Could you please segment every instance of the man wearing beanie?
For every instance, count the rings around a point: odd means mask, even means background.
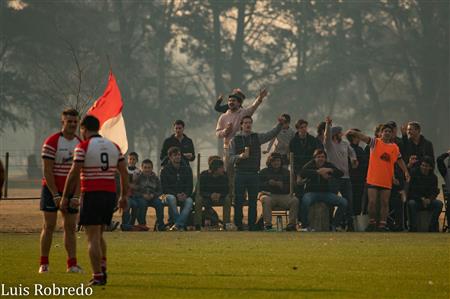
[[[353,194],[349,171],[349,158],[353,167],[357,167],[358,164],[356,155],[353,149],[348,142],[342,139],[343,134],[342,131],[342,127],[332,127],[332,119],[327,116],[326,121],[324,147],[328,157],[328,161],[335,165],[340,170],[345,174],[341,178],[336,178],[333,182],[333,191],[336,193],[340,192],[342,196],[346,199],[348,203],[345,215],[345,220],[348,230],[353,231]]]

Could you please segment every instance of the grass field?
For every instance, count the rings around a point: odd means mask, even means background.
[[[307,233],[257,233],[235,232],[133,233],[107,232],[109,275],[108,284],[104,289],[95,287],[93,298],[293,298],[449,298],[450,260],[449,234],[411,234]],[[61,233],[55,234],[50,260],[52,273],[45,275],[37,275],[39,234],[1,233],[0,238],[0,281],[7,286],[30,286],[36,283],[47,285],[55,283],[61,286],[78,286],[81,282],[86,283],[90,278],[85,234],[79,234],[79,261],[87,274],[65,274],[65,256]]]

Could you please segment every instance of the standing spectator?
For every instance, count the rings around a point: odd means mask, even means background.
[[[271,140],[268,145],[266,150],[262,153],[266,154],[270,152],[275,143],[275,147],[274,152],[280,154],[282,158],[283,165],[287,167],[289,163],[290,142],[293,138],[295,134],[294,130],[290,128],[290,123],[291,117],[287,114],[282,114],[282,116],[286,121],[277,137]]]
[[[110,225],[114,210],[117,205],[115,179],[115,173],[119,170],[121,185],[121,195],[118,201],[120,209],[126,207],[127,199],[128,176],[123,155],[117,145],[98,134],[100,123],[96,117],[88,115],[82,120],[80,131],[83,137],[84,141],[78,144],[74,152],[74,162],[69,172],[62,197],[61,206],[62,210],[79,206],[79,201],[72,199],[69,203],[69,197],[77,187],[79,181],[81,181],[81,190],[83,194],[83,202],[81,206],[79,223],[83,226],[86,232],[88,243],[88,248],[93,274],[89,286],[105,285],[107,281],[106,252],[106,242],[103,236],[104,225]]]
[[[392,138],[392,127],[386,124],[381,129],[381,138],[371,138],[357,131],[349,130],[347,134],[355,136],[370,146],[370,151],[369,166],[366,180],[368,188],[368,203],[369,225],[366,231],[373,231],[376,229],[380,231],[385,231],[387,218],[389,210],[389,202],[394,176],[394,167],[396,163],[400,166],[405,176],[406,182],[409,182],[409,172],[404,162],[401,158],[401,154],[397,145],[391,142]],[[381,203],[380,214],[380,219],[377,227],[376,223],[376,202],[379,197]]]
[[[231,139],[236,135],[240,128],[240,122],[244,116],[252,116],[253,114],[262,102],[267,93],[267,89],[262,89],[254,102],[250,107],[246,108],[242,108],[242,103],[243,99],[241,94],[238,92],[231,94],[228,99],[228,110],[223,114],[219,117],[216,128],[216,133],[217,137],[224,139],[224,158],[225,166],[228,172],[229,148]]]
[[[169,162],[161,169],[161,181],[163,192],[166,196],[166,200],[175,222],[170,228],[171,231],[184,230],[193,206],[192,194],[193,188],[193,177],[191,168],[186,163],[182,163],[182,155],[180,149],[176,147],[171,147],[168,151]],[[178,211],[178,205],[181,206],[181,212]]]
[[[387,224],[390,231],[403,231],[404,217],[404,204],[406,200],[405,181],[403,173],[397,163],[394,167],[394,177],[390,196],[389,201],[389,210],[393,212],[391,212],[391,222],[388,218]]]
[[[335,215],[331,223],[332,231],[341,230],[340,225],[343,219],[347,204],[346,199],[338,196],[335,193],[331,192],[329,180],[332,178],[340,178],[344,173],[331,163],[327,161],[327,156],[325,151],[321,149],[317,149],[313,155],[314,159],[307,163],[300,172],[301,176],[308,179],[306,184],[305,193],[302,200],[301,207],[301,212],[302,230],[309,230],[309,221],[308,217],[309,207],[316,202],[323,202],[337,208]]]
[[[1,199],[3,195],[2,191],[3,193],[3,186],[5,178],[5,173],[3,165],[0,159],[0,199]]]
[[[445,159],[449,158],[450,154],[450,149],[445,153],[444,153],[437,158],[437,166],[439,171],[441,175],[444,179],[447,190],[447,196],[450,196],[450,159],[448,159],[447,163],[447,167],[445,164]],[[446,205],[446,210],[447,224],[449,223],[450,219],[450,200],[447,200]],[[450,232],[450,229],[447,231]]]
[[[324,122],[320,122],[317,126],[317,135],[316,137],[319,141],[322,148],[323,148],[324,141],[325,137],[324,134],[326,126],[326,123]]]
[[[434,173],[434,159],[425,155],[420,163],[420,167],[414,168],[411,172],[411,179],[409,187],[408,198],[409,220],[409,232],[417,232],[417,212],[420,210],[428,210],[432,211],[432,216],[429,225],[429,232],[439,232],[439,216],[442,210],[443,204],[441,201],[436,198],[439,193],[437,176]]]
[[[79,113],[74,109],[65,109],[61,115],[61,121],[62,127],[61,131],[50,136],[45,140],[42,149],[42,158],[44,177],[42,181],[42,188],[40,204],[40,209],[43,213],[43,218],[44,222],[40,238],[40,254],[41,252],[39,273],[49,273],[49,255],[54,231],[57,221],[58,210],[60,210],[61,198],[66,180],[73,163],[73,157],[75,148],[81,140],[76,134],[79,120]],[[82,271],[77,262],[76,253],[76,223],[78,216],[78,208],[71,207],[62,211],[64,235],[64,243],[67,254],[67,272],[81,273]],[[77,201],[79,197],[79,188],[74,188],[69,196],[71,200]]]
[[[149,158],[142,161],[141,172],[133,177],[133,198],[138,202],[137,215],[138,223],[146,228],[146,223],[147,207],[152,207],[156,210],[157,225],[156,229],[159,231],[165,230],[164,219],[164,206],[160,198],[162,194],[162,189],[160,180],[153,171],[153,163]]]
[[[349,167],[350,178],[352,187],[353,199],[353,210],[354,216],[361,214],[362,210],[362,203],[366,178],[368,166],[369,158],[368,152],[359,145],[360,139],[356,136],[350,135],[346,136],[350,144],[355,153],[358,163],[357,168]],[[360,129],[354,129],[352,130],[360,132]]]
[[[401,154],[404,155],[404,150],[403,139],[397,136],[398,134],[398,130],[397,123],[394,121],[390,121],[386,123],[391,126],[393,129],[393,131],[392,142],[396,144],[399,148]]]
[[[224,96],[220,95],[217,100],[214,108],[217,112],[222,113],[226,113],[229,108],[228,104],[221,104],[223,101],[223,97]],[[236,88],[232,90],[232,94],[229,96],[236,96],[241,106],[246,97],[244,93],[238,88]]]
[[[404,147],[404,154],[403,159],[410,169],[418,165],[419,161],[421,161],[424,156],[430,156],[433,160],[435,159],[433,146],[431,142],[426,139],[421,133],[421,125],[417,122],[413,121],[401,127],[402,134],[402,138]]]
[[[294,158],[294,173],[296,177],[296,181],[295,192],[297,198],[301,201],[304,194],[304,179],[300,177],[300,173],[304,165],[313,159],[313,155],[316,149],[323,148],[319,140],[308,133],[308,121],[299,118],[295,125],[297,131],[294,136],[289,145],[290,150],[293,154]],[[300,219],[300,210],[297,218]]]
[[[345,174],[341,177],[332,180],[335,193],[339,192],[348,202],[345,220],[348,230],[353,231],[353,193],[349,170],[349,160],[352,167],[355,168],[358,166],[358,161],[355,152],[348,142],[342,139],[343,134],[342,131],[342,127],[332,127],[332,119],[327,116],[326,121],[325,138],[324,147],[328,157],[328,161],[335,165],[340,170]]]
[[[282,156],[278,153],[273,152],[268,158],[266,163],[267,167],[262,170],[259,174],[260,182],[260,198],[263,208],[264,222],[265,230],[270,231],[272,230],[272,209],[280,209],[289,210],[289,222],[286,229],[288,231],[296,231],[297,218],[299,201],[294,196],[290,196],[290,171],[282,167]]]
[[[189,162],[195,161],[195,153],[194,146],[192,141],[189,137],[184,134],[185,124],[182,120],[176,120],[173,125],[174,134],[169,137],[165,139],[162,147],[160,157],[161,165],[164,166],[168,161],[168,150],[172,147],[177,147],[180,149],[182,156],[182,161],[189,165]]]
[[[225,207],[225,200],[228,195],[229,191],[228,178],[226,174],[224,169],[224,165],[223,161],[219,158],[213,158],[212,160],[210,156],[209,169],[204,171],[200,175],[200,194],[202,198],[202,204],[205,208],[206,217],[205,221],[205,225],[210,223],[212,216],[214,213],[213,206],[221,205],[225,209],[230,209],[230,207]],[[227,224],[230,222],[230,219],[223,219],[224,223]],[[229,214],[225,217],[229,218]]]
[[[285,121],[281,116],[278,120],[278,125],[270,131],[266,133],[256,133],[252,132],[252,125],[253,121],[251,116],[244,116],[241,121],[241,130],[231,141],[230,156],[230,160],[235,169],[235,194],[236,196],[234,204],[235,208],[234,219],[235,224],[239,230],[243,230],[242,217],[243,219],[243,205],[245,193],[247,190],[249,203],[248,216],[248,224],[250,230],[257,230],[256,224],[257,208],[257,196],[259,189],[259,180],[258,173],[260,169],[261,151],[261,145],[267,142],[276,136],[281,130],[282,126]]]

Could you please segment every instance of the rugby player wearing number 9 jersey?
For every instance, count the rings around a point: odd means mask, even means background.
[[[110,224],[116,204],[115,172],[119,170],[121,185],[121,195],[118,203],[120,208],[124,209],[127,205],[128,174],[124,158],[118,146],[98,133],[100,125],[99,121],[95,116],[87,115],[82,121],[80,125],[81,134],[84,140],[75,149],[74,162],[68,176],[63,195],[61,206],[63,210],[72,207],[76,207],[80,203],[72,200],[69,204],[68,197],[80,179],[81,183],[82,200],[80,208],[80,223],[85,229],[88,240],[88,249],[93,273],[93,277],[89,284],[91,286],[106,285],[106,243],[103,237],[104,226]]]

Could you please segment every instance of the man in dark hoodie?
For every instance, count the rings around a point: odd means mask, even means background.
[[[256,222],[257,210],[257,196],[259,189],[259,180],[258,173],[260,169],[261,151],[261,145],[269,141],[277,135],[281,130],[283,125],[286,121],[282,116],[278,120],[278,125],[266,133],[256,133],[252,132],[252,125],[253,121],[251,116],[244,116],[241,121],[241,131],[231,140],[230,147],[230,159],[231,165],[234,165],[235,174],[235,187],[234,220],[238,230],[243,230],[242,217],[243,219],[243,207],[245,192],[248,192],[249,209],[248,210],[248,224],[250,230],[257,230]]]
[[[331,225],[333,231],[340,230],[339,226],[343,219],[345,211],[347,207],[347,200],[344,198],[339,196],[332,192],[329,182],[330,178],[338,178],[342,177],[344,173],[331,163],[327,161],[327,156],[324,150],[318,148],[313,155],[314,159],[307,163],[303,168],[300,174],[302,177],[307,179],[305,190],[301,205],[301,213],[302,229],[308,229],[309,227],[308,212],[311,205],[316,202],[324,202],[333,206],[337,206],[337,210],[333,219]]]
[[[293,196],[290,196],[290,172],[286,168],[282,167],[282,155],[274,152],[268,158],[266,163],[267,167],[262,170],[259,174],[260,182],[260,192],[259,199],[262,201],[264,220],[265,231],[272,231],[272,209],[278,208],[279,209],[289,210],[289,222],[286,229],[288,231],[296,231],[297,217],[297,213],[299,202],[297,198]]]
[[[428,210],[432,211],[432,217],[429,226],[429,232],[439,232],[439,216],[442,210],[443,204],[441,200],[435,199],[439,193],[437,176],[434,173],[434,159],[425,155],[422,159],[418,167],[412,170],[409,188],[408,197],[409,221],[409,231],[413,232],[417,231],[417,212],[420,210]]]
[[[182,163],[182,155],[180,149],[177,147],[171,147],[168,151],[169,162],[162,168],[160,178],[161,176],[161,181],[163,192],[166,196],[167,203],[172,214],[175,222],[170,229],[171,231],[184,230],[188,218],[193,206],[192,194],[193,188],[193,177],[191,168],[186,163]],[[179,213],[177,206],[181,206],[181,213]]]
[[[450,160],[449,158],[447,162],[447,166],[445,165],[445,161],[450,155],[450,148],[447,152],[441,155],[437,158],[437,166],[439,171],[445,182],[447,190],[447,197],[449,192],[450,194]],[[450,220],[450,201],[448,200],[447,200],[446,204],[446,208],[447,226]],[[450,228],[446,231],[450,232]]]

